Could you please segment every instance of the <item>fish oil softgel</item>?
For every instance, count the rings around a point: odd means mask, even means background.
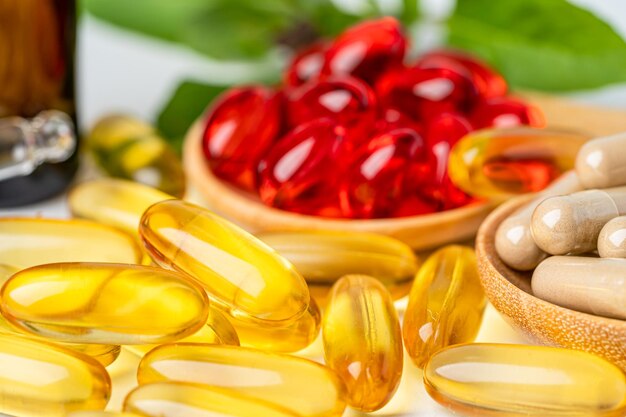
[[[518,345],[468,344],[450,347],[440,351],[431,357],[424,369],[424,381],[427,392],[439,403],[453,411],[467,416],[538,417],[620,417],[626,414],[626,378],[619,368],[601,358],[586,352],[548,347]]]
[[[333,287],[327,308],[324,313],[323,330],[324,351],[327,365],[339,375],[346,385],[348,405],[361,411],[373,411],[381,408],[389,402],[398,387],[403,367],[403,356],[402,339],[398,317],[391,298],[384,286],[374,278],[361,275],[349,275],[340,279]]]
[[[574,167],[577,152],[585,141],[585,137],[571,133],[529,128],[517,128],[513,129],[478,131],[466,136],[454,146],[449,158],[448,171],[451,179],[456,186],[473,196],[489,198],[506,198],[516,194],[540,191],[564,172]]]
[[[67,417],[143,417],[139,414],[127,412],[103,411],[79,411],[68,414],[67,413]]]
[[[105,262],[136,263],[140,262],[142,255],[140,248],[128,235],[111,227],[84,220],[64,220],[29,218],[2,218],[0,222],[0,262],[22,268],[49,263],[60,262]]]
[[[350,233],[335,231],[311,231],[277,232],[265,232],[257,236],[291,262],[306,280],[312,295],[320,304],[325,305],[325,301],[332,285],[342,276],[352,274],[361,274],[375,277],[385,285],[395,300],[406,294],[419,265],[418,259],[409,246],[398,240],[385,236],[369,233]]]
[[[137,378],[140,385],[164,381],[176,381],[201,384],[224,388],[239,394],[281,406],[301,416],[333,417],[342,415],[345,407],[345,387],[334,372],[326,367],[306,359],[253,349],[218,345],[190,344],[186,343],[160,346],[149,352],[140,363]]]
[[[12,276],[0,290],[0,311],[4,317],[21,330],[40,336],[67,342],[79,343],[134,344],[167,343],[195,333],[207,320],[208,299],[199,286],[178,273],[139,265],[83,263],[59,263],[39,266],[23,270]]]
[[[176,382],[160,382],[151,384],[139,386],[129,393],[124,402],[124,409],[142,416],[153,417],[181,417],[185,416],[202,417],[297,417],[301,416],[280,406],[259,400],[228,390],[195,384]]]
[[[403,336],[406,350],[416,365],[421,369],[431,355],[446,346],[473,341],[480,327],[486,302],[484,294],[479,280],[475,254],[471,248],[455,245],[451,245],[442,248],[431,255],[420,269],[415,279],[409,295],[409,302],[404,316],[403,329]]]
[[[103,410],[107,403],[111,392],[111,382],[108,374],[102,365],[89,357],[55,345],[17,336],[0,334],[0,412],[23,417],[64,416],[70,411],[79,410]]]

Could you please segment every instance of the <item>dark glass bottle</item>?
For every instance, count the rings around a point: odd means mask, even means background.
[[[0,0],[0,207],[23,205],[41,200],[61,192],[73,178],[78,162],[74,127],[76,123],[74,85],[74,53],[76,27],[75,0]]]

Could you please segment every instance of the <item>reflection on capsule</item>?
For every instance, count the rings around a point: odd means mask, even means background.
[[[565,416],[596,417],[615,417],[624,416],[626,412],[626,378],[618,368],[606,360],[586,352],[547,347],[516,345],[478,344],[469,344],[449,347],[433,355],[425,366],[424,381],[427,392],[439,403],[455,412],[472,416],[526,416],[549,417]]]
[[[241,394],[282,406],[302,416],[341,416],[345,408],[345,387],[334,372],[328,368],[309,360],[287,355],[246,348],[217,345],[189,344],[171,344],[158,347],[145,355],[140,364],[137,377],[140,384],[169,380],[204,384],[226,388]]]
[[[195,333],[207,320],[208,299],[199,286],[177,273],[156,268],[136,265],[84,263],[57,263],[25,269],[12,276],[0,290],[0,310],[7,320],[24,331],[65,342],[84,343],[129,344],[164,343],[173,341]]]
[[[65,417],[142,417],[141,415],[133,413],[127,412],[103,411],[79,411],[75,412],[72,412]]]

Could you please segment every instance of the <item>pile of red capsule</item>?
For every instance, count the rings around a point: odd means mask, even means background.
[[[227,92],[210,108],[203,136],[203,151],[215,175],[243,189],[257,193],[265,204],[288,211],[326,217],[364,219],[420,215],[464,206],[475,200],[453,185],[447,174],[448,153],[458,140],[472,130],[491,127],[540,126],[544,121],[538,110],[516,99],[506,97],[507,85],[501,76],[483,63],[460,52],[443,50],[430,52],[409,63],[406,57],[407,41],[397,20],[387,17],[377,20],[364,22],[347,30],[330,43],[317,44],[297,55],[285,72],[283,85],[278,88],[255,86],[235,88]]]

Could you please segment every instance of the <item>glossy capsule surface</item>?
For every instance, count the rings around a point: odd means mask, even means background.
[[[345,387],[333,371],[324,366],[309,360],[282,354],[271,353],[254,349],[214,345],[190,344],[171,344],[159,347],[148,353],[140,363],[137,376],[139,384],[163,381],[178,381],[202,384],[225,388],[250,397],[280,405],[302,416],[341,416],[345,407]]]
[[[306,280],[312,295],[321,305],[325,305],[328,293],[333,284],[344,275],[353,274],[369,275],[376,278],[386,286],[394,299],[400,298],[406,294],[419,265],[419,261],[409,246],[398,240],[386,236],[370,233],[349,233],[333,231],[303,230],[295,232],[267,232],[259,234],[259,238],[273,248],[281,255],[291,262]]]
[[[141,250],[131,237],[122,232],[108,226],[85,220],[65,220],[30,218],[2,218],[0,222],[0,262],[22,268],[38,265],[57,262],[104,262],[139,263],[142,257]]]
[[[540,191],[564,172],[573,168],[577,152],[586,140],[585,136],[564,132],[527,128],[517,128],[501,130],[485,130],[468,134],[455,145],[449,157],[448,171],[450,178],[455,185],[471,195],[489,198],[505,198],[517,194]]]
[[[141,415],[133,413],[127,412],[103,411],[79,411],[75,412],[72,412],[65,417],[141,417]]]
[[[207,320],[208,301],[205,294],[199,286],[178,273],[151,267],[120,264],[62,263],[43,265],[23,270],[11,277],[0,290],[0,310],[7,320],[22,330],[37,335],[67,342],[82,343],[131,344],[165,343],[180,339],[197,331]]]
[[[519,345],[477,344],[468,344],[446,348],[432,356],[424,370],[424,381],[427,392],[438,402],[451,410],[467,416],[524,417],[533,416],[540,417],[621,417],[626,411],[626,380],[624,375],[616,366],[601,358],[585,352],[557,348]]]
[[[111,382],[108,374],[102,365],[89,357],[51,344],[17,336],[0,334],[0,412],[23,417],[63,416],[68,412],[76,410],[103,410],[107,403],[111,392]]]
[[[598,238],[598,244],[597,244],[599,255],[604,258],[626,258],[626,216],[619,216],[607,222],[602,228]]]
[[[169,200],[152,205],[143,215],[140,227],[140,235],[151,257],[162,266],[182,271],[192,277],[204,287],[217,305],[235,317],[252,321],[294,321],[306,311],[310,298],[306,282],[291,264],[255,237],[208,210],[180,200]]]
[[[403,338],[407,352],[417,366],[421,368],[432,354],[446,346],[473,341],[480,327],[486,302],[482,287],[479,280],[475,254],[471,248],[457,245],[450,245],[438,250],[427,259],[416,276],[411,290],[403,324]]]
[[[612,136],[594,139],[588,142],[581,148],[576,160],[576,170],[580,177],[584,187],[588,189],[597,188],[605,188],[626,185],[626,154],[624,150],[626,146],[626,135],[623,133]]]
[[[276,405],[246,396],[233,391],[195,384],[176,382],[159,382],[138,387],[129,393],[124,402],[124,410],[148,417],[254,417],[298,417],[299,415]]]
[[[175,198],[156,189],[139,183],[120,179],[104,178],[81,183],[73,188],[70,192],[68,198],[69,207],[73,216],[88,219],[120,229],[133,236],[137,236],[139,223],[143,212],[151,205],[157,202]]]
[[[349,275],[340,279],[333,287],[329,303],[325,312],[322,330],[326,363],[343,379],[347,389],[347,402],[351,407],[364,411],[373,411],[381,408],[391,399],[399,384],[403,366],[403,356],[402,339],[398,317],[391,298],[384,286],[374,278],[361,275]]]

